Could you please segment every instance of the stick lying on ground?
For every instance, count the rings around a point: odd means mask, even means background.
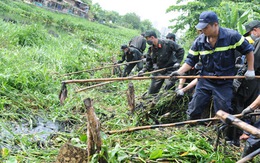
[[[133,77],[128,77],[110,78],[106,78],[88,79],[84,79],[76,80],[78,79],[73,80],[69,80],[63,81],[61,82],[67,84],[72,83],[78,83],[95,82],[100,82],[113,81],[117,81],[134,80],[139,80],[156,79],[170,79],[170,77],[168,76],[161,76],[143,77],[135,77],[131,76]],[[238,79],[245,78],[245,76],[175,76],[176,79],[193,79],[197,78],[212,79]],[[255,76],[255,78],[260,78],[260,76]]]
[[[98,68],[91,69],[87,70],[85,70],[74,72],[69,73],[61,75],[64,76],[69,76],[70,75],[77,74],[85,72],[89,72],[97,70],[99,70],[107,68],[115,67],[123,65],[127,65],[128,64],[141,62],[143,60],[136,60],[138,61],[133,61],[119,64],[109,65],[111,66],[106,66]]]
[[[123,133],[125,133],[132,132],[142,130],[151,129],[160,128],[173,127],[180,126],[188,124],[195,124],[203,122],[217,121],[220,120],[219,118],[215,117],[213,118],[199,119],[195,120],[191,120],[180,122],[165,124],[154,125],[142,126],[130,128],[125,129],[121,130],[114,130],[105,132],[108,134]],[[241,117],[243,115],[241,114],[238,114],[233,116],[237,117]]]
[[[120,133],[125,133],[137,131],[142,130],[150,129],[161,128],[172,127],[181,126],[189,124],[195,124],[205,122],[217,121],[221,120],[221,119],[217,117],[212,117],[214,118],[199,119],[195,120],[191,120],[179,122],[166,124],[152,125],[142,126],[129,128],[121,130],[116,130],[108,131],[105,133],[109,134]],[[237,118],[243,117],[242,116],[242,114],[237,114],[235,115],[231,115]],[[258,115],[260,114],[260,113],[251,113],[247,115],[253,116]]]

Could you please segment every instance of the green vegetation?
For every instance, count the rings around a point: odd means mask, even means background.
[[[68,95],[64,105],[60,105],[58,97],[62,81],[69,79],[81,79],[111,77],[111,70],[106,69],[89,73],[85,73],[68,76],[62,76],[67,73],[104,66],[107,63],[111,63],[113,57],[118,57],[120,45],[128,42],[131,37],[139,35],[139,31],[114,26],[110,27],[69,15],[52,12],[18,1],[0,0],[0,7],[0,41],[0,134],[1,162],[54,162],[60,147],[69,140],[75,146],[86,148],[86,133],[87,127],[83,100],[88,97],[94,99],[94,106],[97,115],[100,119],[102,128],[103,151],[107,150],[110,163],[123,162],[156,162],[165,159],[175,162],[234,162],[239,159],[241,150],[227,146],[227,153],[223,152],[225,146],[219,146],[218,150],[214,151],[214,142],[217,134],[213,127],[206,128],[202,126],[194,127],[169,128],[152,130],[147,130],[124,134],[105,135],[105,131],[134,127],[137,122],[138,115],[129,116],[125,92],[128,86],[128,82],[115,82],[105,86],[79,93],[73,92],[82,87],[88,86],[93,83],[81,85],[73,84],[67,85]],[[135,87],[137,99],[147,90],[150,81],[133,81]],[[58,123],[61,129],[53,129],[50,135],[46,129],[39,132],[35,129],[40,126],[45,126],[49,123]],[[94,156],[91,162],[96,162],[98,157]],[[16,20],[15,24],[7,20]]]

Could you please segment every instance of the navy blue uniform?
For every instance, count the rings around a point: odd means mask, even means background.
[[[201,58],[202,65],[201,76],[231,76],[235,75],[235,50],[237,50],[242,54],[247,54],[254,50],[253,46],[249,44],[247,40],[237,32],[234,30],[219,27],[219,36],[217,41],[215,47],[212,47],[204,34],[199,35],[193,44],[185,61],[189,65],[192,67],[199,61],[199,58]],[[220,109],[232,114],[231,102],[232,94],[232,79],[222,80],[224,79],[199,79],[197,84],[196,89],[191,102],[189,103],[189,107],[187,111],[188,116],[192,119],[200,118],[201,114],[208,104],[213,96],[214,108],[215,112]]]

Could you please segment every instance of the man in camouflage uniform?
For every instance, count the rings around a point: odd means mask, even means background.
[[[153,31],[149,30],[145,32],[145,37],[147,41],[147,42],[150,46],[146,57],[146,65],[143,69],[143,70],[139,72],[139,76],[143,76],[141,75],[146,71],[153,71],[158,69],[167,68],[166,70],[158,72],[153,73],[153,76],[167,76],[178,67],[183,59],[184,53],[184,49],[173,41],[172,40],[164,39],[158,39],[156,33]],[[166,84],[165,90],[166,89],[167,90],[171,89],[174,86],[175,82],[167,79],[152,79],[148,94],[154,94],[159,92],[165,80]]]

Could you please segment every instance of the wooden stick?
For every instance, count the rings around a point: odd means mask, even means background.
[[[249,124],[242,121],[234,116],[227,113],[222,110],[220,110],[216,112],[216,114],[220,119],[228,124],[232,124],[249,133],[259,138],[260,138],[260,129],[257,128]]]
[[[108,134],[121,133],[125,133],[141,130],[151,129],[160,128],[172,127],[185,125],[188,124],[195,124],[203,122],[207,122],[220,120],[220,118],[214,117],[213,118],[199,119],[195,120],[191,120],[180,122],[165,124],[154,125],[142,126],[136,127],[120,130],[116,130],[105,132]],[[238,114],[233,116],[237,117],[241,117],[243,115],[241,114]]]
[[[256,155],[260,154],[260,148],[258,148],[258,149],[244,157],[236,162],[237,163],[245,163],[253,159]]]
[[[143,60],[136,60],[138,61],[134,61],[118,64],[113,65],[109,66],[106,66],[98,68],[91,69],[87,70],[80,71],[68,73],[66,74],[61,75],[63,76],[68,76],[74,74],[79,74],[80,73],[93,71],[97,70],[101,70],[102,69],[114,67],[123,65],[127,65],[128,64],[141,62]]]
[[[89,89],[105,85],[111,83],[116,82],[114,81],[107,81],[109,82],[105,82],[98,84],[97,84],[90,86],[79,89],[78,89],[74,92],[78,93],[86,90]],[[143,75],[147,75],[157,72],[163,71],[167,69],[168,68],[162,68],[164,69],[160,69],[153,71],[144,73]],[[133,77],[138,77],[138,75],[134,75]]]
[[[89,79],[69,80],[63,81],[61,82],[66,84],[73,83],[79,83],[94,82],[98,82],[113,81],[117,81],[134,80],[139,80],[156,79],[170,79],[170,76],[161,76],[143,77],[137,77],[131,76],[133,77],[127,77],[111,78],[107,78]],[[246,77],[244,76],[175,76],[176,79],[181,79],[179,78],[188,79],[193,79],[197,78],[212,79],[242,79]],[[260,78],[260,76],[255,76],[255,78]]]

